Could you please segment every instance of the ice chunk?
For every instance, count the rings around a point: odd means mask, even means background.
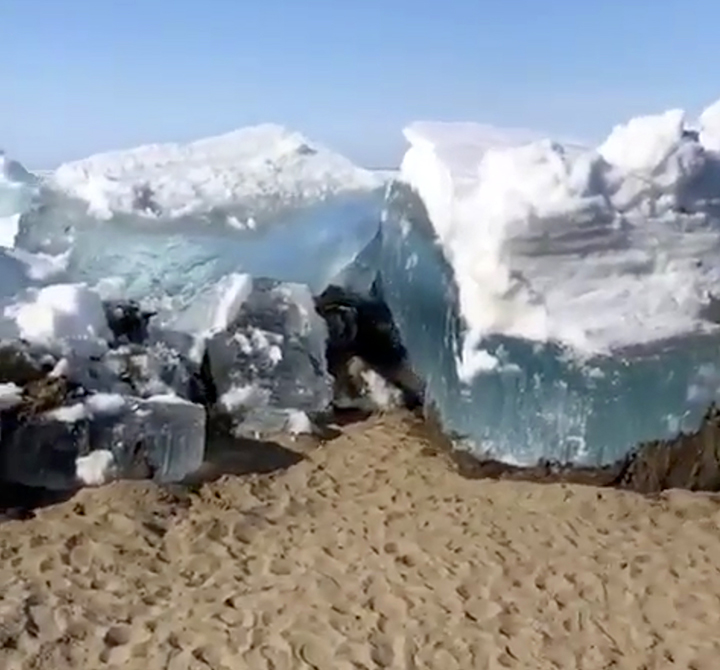
[[[664,114],[636,118],[624,125],[617,126],[603,144],[599,147],[598,152],[608,164],[606,172],[606,188],[616,209],[633,215],[632,208],[638,209],[637,214],[655,216],[685,204],[682,197],[685,190],[706,167],[705,148],[686,132],[685,115],[682,110],[670,110]]]
[[[53,414],[37,415],[21,422],[13,422],[11,418],[3,417],[2,438],[0,445],[0,470],[4,480],[31,486],[59,490],[71,490],[77,486],[76,473],[76,461],[78,457],[86,455],[90,452],[90,441],[89,422],[85,414],[78,413],[71,417],[69,413],[56,412]]]
[[[177,482],[199,468],[204,459],[206,413],[203,407],[173,395],[163,394],[143,400],[127,398],[124,411],[97,417],[91,425],[91,440],[94,448],[110,451],[114,456],[117,470],[121,477],[149,477],[160,482]]]
[[[99,449],[76,459],[76,480],[81,484],[85,486],[101,486],[115,479],[117,475],[117,466],[114,455],[111,451]]]
[[[0,248],[0,304],[14,297],[31,284],[28,275],[28,266],[20,259],[16,257],[13,250],[5,249]]]
[[[251,290],[242,304],[234,321],[226,329],[209,338],[207,349],[210,370],[219,399],[219,406],[232,417],[236,433],[249,435],[285,430],[297,410],[312,415],[328,408],[331,398],[330,380],[326,370],[325,351],[327,332],[325,324],[315,311],[311,293],[306,286],[254,278]]]
[[[11,408],[17,405],[21,402],[22,389],[14,383],[10,382],[11,383],[0,383],[0,411]]]
[[[166,310],[155,319],[152,325],[154,336],[169,341],[193,361],[200,362],[204,353],[206,340],[216,333],[225,329],[237,316],[242,305],[252,290],[252,277],[246,274],[232,273],[221,278],[217,283],[204,288],[184,309],[178,311]]]
[[[122,412],[126,407],[127,403],[127,399],[120,394],[112,393],[96,393],[91,395],[85,400],[85,404],[89,413],[94,416],[99,415],[116,415]]]
[[[238,272],[307,284],[317,292],[373,238],[382,206],[384,179],[295,134],[273,126],[264,126],[186,145],[159,145],[101,155],[63,166],[42,182],[32,207],[22,215],[16,243],[22,251],[63,259],[66,280],[95,285],[113,275],[124,282],[123,298],[156,299],[160,307],[167,296],[179,298],[168,306],[175,311],[227,274]]]
[[[379,257],[384,296],[393,311],[414,366],[428,381],[428,399],[437,405],[447,430],[471,437],[479,450],[488,450],[497,458],[527,463],[543,458],[609,463],[642,441],[672,436],[675,430],[696,428],[706,406],[687,397],[700,364],[716,365],[717,324],[708,320],[709,296],[720,290],[720,220],[714,214],[720,191],[717,158],[687,132],[680,111],[663,115],[641,118],[615,130],[597,152],[579,152],[549,141],[502,148],[478,149],[472,135],[464,145],[456,132],[446,134],[443,129],[413,126],[405,133],[412,144],[403,161],[401,178],[389,195]]]
[[[709,151],[720,152],[720,99],[703,111],[700,118],[700,127],[701,127],[699,139],[703,146]]]
[[[292,435],[311,434],[313,430],[312,422],[310,418],[306,413],[301,411],[292,410],[288,412],[286,428],[287,432]]]
[[[66,252],[55,255],[47,254],[42,252],[32,253],[20,248],[14,248],[6,251],[7,256],[19,262],[29,283],[42,285],[51,281],[59,282],[63,280],[64,275],[67,270],[70,256],[70,252]]]
[[[690,217],[664,204],[667,193],[681,191],[704,172],[717,166],[697,142],[683,135],[682,115],[673,112],[659,117],[644,117],[614,131],[600,151],[619,164],[612,164],[592,153],[569,159],[560,145],[542,143],[485,152],[477,157],[474,178],[470,180],[467,155],[463,155],[456,173],[451,158],[441,160],[432,147],[445,141],[442,136],[427,138],[410,148],[403,163],[403,178],[420,194],[434,231],[456,276],[463,317],[472,330],[562,342],[590,352],[607,351],[615,347],[660,340],[707,326],[697,315],[707,301],[707,292],[716,286],[719,271],[713,267],[720,235],[705,217]],[[650,181],[633,208],[619,212],[613,200],[622,187],[616,183],[619,174],[633,180],[637,171]],[[444,185],[431,176],[437,173],[445,174]],[[697,211],[709,203],[694,203]],[[644,290],[635,290],[642,279]],[[693,156],[687,165],[681,159]]]
[[[44,416],[49,420],[73,424],[81,421],[89,417],[89,408],[81,402],[79,402],[72,405],[59,407],[48,411]]]
[[[4,324],[9,336],[14,335],[33,343],[51,345],[55,343],[73,347],[75,349],[101,346],[97,341],[110,339],[110,332],[100,296],[82,284],[57,284],[37,289],[30,289],[15,302],[5,307],[3,312]]]
[[[81,485],[98,485],[114,477],[149,477],[161,482],[178,481],[197,469],[203,461],[205,440],[205,408],[172,396],[156,396],[144,400],[128,397],[121,402],[117,397],[94,395],[85,401],[62,407],[18,421],[10,417],[3,417],[3,432],[0,447],[1,465],[4,479],[26,485],[67,491]]]
[[[237,273],[275,277],[280,280],[307,283],[315,291],[319,291],[366,246],[376,232],[384,197],[380,190],[367,193],[340,195],[286,212],[272,225],[253,231],[238,232],[221,225],[201,226],[196,222],[149,228],[130,221],[92,222],[75,225],[67,265],[67,273],[72,279],[93,285],[111,275],[124,282],[124,297],[143,300],[150,306],[163,307],[163,301],[167,296],[179,298],[167,305],[173,312],[184,308],[194,298],[227,275]],[[33,245],[22,239],[31,251],[59,253],[64,247]],[[152,298],[157,300],[155,305],[146,302]]]
[[[101,393],[132,395],[144,398],[159,395],[173,394],[194,402],[205,402],[206,394],[199,372],[199,366],[190,361],[179,352],[165,342],[159,341],[140,345],[125,345],[108,350],[102,356],[94,357],[68,355],[65,375],[74,382],[89,390]]]

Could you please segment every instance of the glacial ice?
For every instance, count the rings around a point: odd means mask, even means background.
[[[413,364],[427,382],[427,399],[435,404],[446,429],[476,449],[506,461],[528,464],[544,458],[596,464],[613,461],[644,440],[672,437],[680,430],[696,429],[711,399],[720,398],[717,315],[712,314],[720,282],[720,156],[709,139],[706,146],[686,124],[683,112],[674,109],[664,114],[638,118],[616,128],[596,151],[567,147],[548,140],[517,144],[512,135],[507,142],[488,137],[485,128],[419,123],[405,129],[409,145],[398,180],[389,193],[378,259],[384,294],[399,325]],[[703,114],[700,138],[714,137],[717,110]]]

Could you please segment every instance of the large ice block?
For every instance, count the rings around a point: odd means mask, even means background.
[[[181,304],[228,273],[240,272],[305,283],[318,291],[365,246],[375,233],[382,205],[384,181],[377,175],[352,164],[348,159],[277,126],[262,126],[183,145],[155,145],[95,156],[62,166],[44,180],[31,208],[20,219],[16,245],[32,253],[67,254],[67,275],[71,280],[93,284],[112,275],[126,280],[124,297],[141,299],[179,297]]]
[[[289,429],[299,413],[309,416],[327,410],[332,394],[325,356],[327,329],[323,320],[315,311],[312,294],[307,286],[259,278],[252,280],[252,287],[233,320],[226,328],[214,334],[206,344],[209,367],[218,397],[219,408],[232,418],[236,434],[252,435]]]
[[[384,295],[399,326],[413,366],[427,380],[427,400],[436,405],[446,430],[462,438],[475,450],[506,461],[528,464],[543,458],[592,464],[609,463],[645,440],[673,437],[679,430],[696,429],[710,401],[720,397],[719,328],[714,321],[712,296],[720,290],[719,156],[698,142],[698,135],[687,132],[681,112],[670,112],[619,126],[597,151],[579,152],[548,141],[498,149],[481,146],[466,125],[467,142],[442,127],[418,124],[405,131],[412,146],[405,157],[400,179],[389,192],[378,257]]]
[[[66,275],[71,281],[95,284],[109,276],[124,279],[123,297],[151,300],[162,307],[164,298],[178,298],[172,304],[173,309],[181,308],[201,291],[229,273],[240,272],[305,283],[318,292],[366,246],[376,232],[383,201],[382,190],[368,192],[333,196],[322,201],[284,212],[273,224],[254,229],[236,230],[224,224],[212,225],[172,222],[151,226],[126,217],[103,221],[70,217],[68,208],[43,210],[43,214],[30,214],[22,217],[18,243],[33,253],[66,254]],[[45,234],[46,216],[64,222],[64,227],[51,234]]]
[[[77,470],[86,458],[97,452],[111,453],[113,477],[151,478],[160,482],[176,482],[198,469],[203,461],[205,445],[205,408],[173,396],[163,395],[142,399],[112,394],[92,394],[82,401],[18,420],[13,414],[3,416],[3,432],[0,447],[0,479],[30,486],[61,490],[70,490],[82,485],[84,477]]]
[[[160,482],[177,482],[198,469],[204,460],[206,416],[205,408],[173,395],[156,395],[145,399],[127,398],[125,408],[114,414],[106,413],[95,418],[90,426],[90,440],[94,450],[106,450],[113,453],[119,476],[136,477],[148,477]]]

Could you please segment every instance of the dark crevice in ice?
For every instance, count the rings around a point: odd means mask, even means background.
[[[410,368],[407,352],[389,307],[378,294],[379,290],[375,287],[370,295],[363,295],[332,284],[321,294],[315,298],[315,309],[324,319],[328,328],[328,340],[326,350],[328,369],[335,382],[336,395],[341,391],[350,396],[361,394],[362,381],[357,378],[356,369],[352,364],[354,359],[359,359],[402,393],[405,408],[420,409],[423,403],[423,384]]]
[[[143,344],[148,338],[148,328],[150,320],[156,313],[152,311],[143,310],[136,301],[105,301],[103,305],[106,318],[110,329],[113,334],[116,344]]]

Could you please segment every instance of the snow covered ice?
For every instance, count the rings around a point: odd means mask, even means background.
[[[204,450],[206,410],[214,403],[231,417],[238,435],[283,430],[294,434],[312,429],[312,414],[326,410],[332,398],[324,358],[326,334],[323,321],[313,310],[312,292],[320,290],[374,238],[382,206],[386,179],[278,125],[264,125],[184,145],[155,145],[90,157],[37,177],[5,158],[0,183],[0,213],[11,217],[1,236],[0,340],[25,344],[30,358],[47,355],[49,362],[30,378],[32,387],[14,385],[12,364],[3,371],[5,395],[3,462],[6,475],[27,484],[62,487],[78,481],[96,485],[114,473],[126,477],[131,467],[128,445],[139,445],[153,476],[162,480],[179,479],[199,465]],[[37,448],[20,454],[20,444],[30,439]],[[99,411],[108,401],[115,398],[114,412]],[[15,413],[35,412],[18,424]],[[57,406],[45,411],[48,394]]]
[[[701,118],[702,133],[693,133],[680,110],[635,119],[615,129],[597,151],[569,147],[547,140],[517,144],[516,135],[488,137],[486,128],[466,125],[416,123],[404,131],[410,145],[403,161],[399,182],[392,189],[382,230],[381,272],[386,297],[397,319],[414,365],[428,382],[428,398],[436,404],[446,429],[470,440],[475,449],[507,461],[529,464],[543,458],[592,463],[611,462],[644,440],[671,437],[681,429],[696,429],[709,401],[720,396],[716,373],[699,378],[700,370],[717,370],[718,325],[709,317],[714,296],[720,288],[720,160],[715,143],[717,110]]]
[[[425,383],[425,399],[436,407],[445,430],[473,449],[509,462],[532,463],[542,458],[589,463],[611,462],[643,441],[695,428],[710,402],[720,399],[719,332],[720,308],[720,102],[691,124],[679,109],[633,120],[615,129],[597,149],[546,139],[536,133],[469,124],[418,122],[404,130],[410,145],[398,174],[373,173],[287,129],[267,124],[188,144],[154,145],[93,156],[37,177],[2,155],[0,164],[0,341],[17,347],[17,358],[0,356],[3,469],[21,481],[60,487],[71,481],[95,485],[136,470],[165,481],[182,478],[202,460],[207,416],[223,415],[237,435],[250,436],[274,431],[307,432],[335,399],[327,365],[328,329],[313,300],[331,284],[386,300],[413,367]],[[370,373],[366,383],[377,404],[394,406],[402,396]],[[20,428],[10,419],[30,408],[35,414]],[[142,458],[127,448],[145,439]],[[39,462],[58,464],[52,472],[37,467]]]
[[[317,291],[356,255],[374,235],[382,203],[384,182],[378,175],[354,166],[349,160],[281,127],[266,124],[184,145],[154,145],[100,155],[61,166],[43,182],[42,191],[34,206],[21,218],[17,245],[31,253],[68,254],[67,271],[70,280],[93,284],[112,275],[125,280],[124,297],[177,298],[173,310],[230,272],[242,272],[307,283]]]

